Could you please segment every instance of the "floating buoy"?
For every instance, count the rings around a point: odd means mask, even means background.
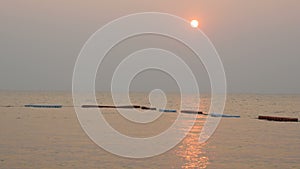
[[[143,106],[139,107],[144,110],[156,110],[156,108],[149,107]]]
[[[136,108],[140,108],[140,106],[138,105],[125,105],[123,106],[114,106],[117,108],[124,108],[129,109]]]
[[[178,112],[176,110],[168,109],[159,109],[160,112]]]
[[[268,116],[258,116],[258,119],[265,120],[275,121],[288,122],[298,122],[298,118],[283,117]]]
[[[127,109],[136,108],[140,108],[140,106],[136,105],[128,105],[118,106],[104,105],[83,105],[80,107],[85,108],[129,108]]]
[[[181,113],[194,114],[203,114],[203,112],[199,111],[185,110],[181,110]]]
[[[115,108],[115,106],[109,106],[95,105],[83,105],[80,107],[85,108]]]
[[[220,117],[233,118],[240,118],[240,116],[239,115],[235,115],[221,114],[216,113],[213,113],[209,114],[210,116],[215,117]]]
[[[35,104],[28,104],[23,106],[25,106],[25,107],[40,108],[62,108],[62,105],[49,105]]]

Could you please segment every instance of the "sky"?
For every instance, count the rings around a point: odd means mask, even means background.
[[[127,1],[123,0],[80,1],[26,0],[22,1],[12,0],[1,0],[0,5],[0,90],[32,90],[39,91],[72,90],[72,76],[75,63],[81,49],[88,38],[96,31],[107,23],[122,16],[139,12],[160,12],[169,13],[189,20],[198,19],[200,23],[200,28],[209,38],[217,50],[224,65],[227,81],[228,92],[237,93],[300,93],[300,18],[300,1],[296,0],[202,0],[166,0],[162,1],[136,0]],[[135,90],[148,90],[153,87],[160,87],[167,90],[175,90],[177,85],[168,85],[173,79],[165,75],[152,70],[135,78],[132,85]],[[209,80],[202,66],[190,65],[197,73],[197,79],[203,91],[209,90]],[[153,39],[151,41],[168,48],[175,45],[180,48],[179,44],[169,39],[164,39],[157,37],[142,37],[138,40],[130,42],[133,46],[148,38]],[[104,80],[97,76],[96,85],[97,90],[108,90],[100,84],[106,82],[110,75],[104,73]],[[120,44],[112,52],[116,58],[127,49]],[[190,52],[182,49],[183,57]],[[113,64],[117,59],[113,60],[113,54],[109,63]],[[147,81],[147,79],[156,79],[155,82]],[[103,73],[99,67],[99,74]]]

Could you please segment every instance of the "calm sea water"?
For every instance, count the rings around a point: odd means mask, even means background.
[[[198,115],[194,126],[185,139],[168,152],[154,157],[143,159],[130,159],[117,156],[105,151],[92,142],[80,127],[73,106],[71,93],[57,92],[0,92],[0,127],[0,168],[300,168],[300,128],[299,123],[285,123],[262,121],[256,119],[258,115],[268,115],[294,117],[300,118],[300,95],[268,95],[242,94],[228,95],[224,113],[228,114],[241,115],[240,119],[223,119],[215,133],[206,143],[200,144],[198,138],[207,116]],[[167,129],[176,119],[177,114],[164,114],[154,122],[147,124],[138,124],[129,122],[125,119],[114,109],[104,109],[102,113],[113,128],[126,135],[134,137],[147,137],[156,135]],[[147,93],[131,93],[130,97],[133,104],[144,105],[149,105],[149,99]],[[179,110],[180,98],[179,94],[167,94],[167,108]],[[61,104],[65,107],[59,109],[44,109],[24,108],[23,104]],[[113,103],[109,93],[97,93],[97,103],[110,105]],[[210,95],[201,95],[200,109],[206,113],[210,105]]]

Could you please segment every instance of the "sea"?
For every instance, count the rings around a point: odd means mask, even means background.
[[[56,169],[61,168],[72,169],[81,168],[98,169],[170,169],[219,169],[226,168],[230,169],[271,168],[285,169],[290,168],[300,169],[300,122],[282,122],[259,120],[258,115],[300,118],[300,95],[282,94],[228,94],[225,104],[224,114],[237,115],[241,118],[221,118],[213,134],[204,142],[198,141],[209,115],[191,115],[195,117],[193,127],[188,131],[182,130],[177,126],[176,130],[185,132],[185,137],[181,140],[177,138],[165,138],[170,142],[179,141],[164,152],[147,157],[141,157],[138,153],[132,157],[125,157],[100,146],[95,142],[85,130],[80,122],[77,117],[76,109],[81,109],[79,105],[73,105],[72,92],[35,92],[13,91],[0,91],[0,169],[31,169],[35,168]],[[171,127],[181,113],[181,95],[176,93],[167,93],[165,109],[177,109],[176,113],[160,112],[154,121],[142,123],[133,122],[124,117],[117,109],[109,108],[99,109],[99,115],[101,114],[112,128],[123,135],[133,138],[151,138],[159,135]],[[148,93],[129,93],[131,104],[152,107]],[[211,98],[209,94],[200,94],[199,107],[190,106],[190,110],[201,111],[205,114],[209,114]],[[126,142],[118,141],[116,152],[123,148],[133,148],[128,152],[140,152],[153,150],[156,144],[161,143],[146,144],[143,148],[135,149],[135,144],[128,146]],[[98,92],[96,95],[97,105],[114,105],[112,94],[105,92]],[[39,108],[23,107],[27,104],[49,104],[62,105],[62,108]],[[109,138],[110,131],[97,133],[98,138]],[[158,112],[143,110],[137,110],[141,113],[149,114]],[[195,99],[190,98],[190,104],[195,105]],[[191,118],[187,118],[181,123],[188,123]],[[128,108],[127,112],[134,111]]]

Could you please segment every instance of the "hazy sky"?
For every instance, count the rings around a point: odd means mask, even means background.
[[[153,11],[170,13],[187,19],[198,18],[200,22],[200,26],[214,44],[223,62],[227,79],[229,92],[262,93],[300,93],[300,0],[189,0],[185,1],[181,0],[148,1],[134,0],[80,1],[26,0],[22,1],[10,0],[0,0],[0,90],[70,90],[72,85],[72,75],[75,62],[80,50],[87,39],[102,26],[112,20],[131,13]],[[206,78],[199,69],[199,82]],[[148,76],[155,78],[157,71]],[[157,79],[166,77],[157,74]],[[137,82],[138,86],[143,86],[142,82]],[[164,83],[162,87],[169,88]]]

